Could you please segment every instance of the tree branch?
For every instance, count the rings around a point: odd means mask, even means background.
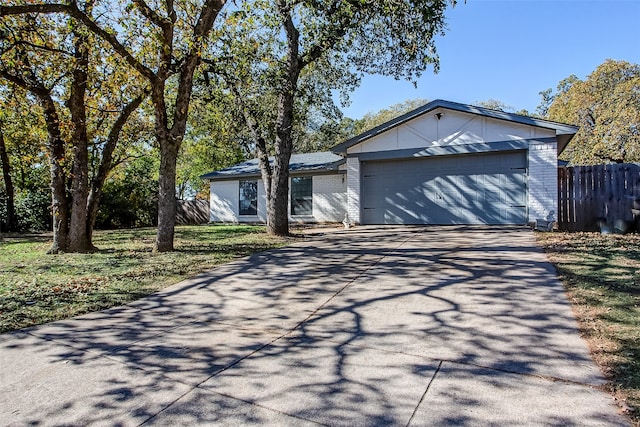
[[[132,0],[142,14],[144,16],[157,26],[161,28],[166,24],[166,19],[162,18],[146,4],[144,0]]]
[[[197,38],[201,38],[208,34],[208,33],[212,27],[215,20],[222,7],[226,4],[226,0],[207,0],[203,6],[202,11],[194,28],[194,36]]]
[[[64,50],[41,45],[22,40],[20,40],[15,43],[11,46],[18,46],[22,45],[30,47],[36,49],[54,53],[58,53],[68,57],[73,57],[73,54],[69,52]],[[5,51],[7,52],[10,50],[8,49]]]
[[[19,15],[31,13],[63,13],[68,11],[69,6],[65,4],[29,4],[31,5],[7,6],[0,6],[0,17],[15,15]]]
[[[197,23],[194,29],[194,42],[188,53],[185,57],[181,68],[178,87],[178,94],[175,103],[173,126],[171,133],[172,139],[176,142],[177,139],[183,137],[186,129],[186,119],[188,112],[193,84],[193,78],[195,70],[201,62],[201,55],[200,51],[203,43],[203,38],[207,35],[226,0],[207,0],[203,6],[202,10]]]
[[[101,192],[102,186],[108,175],[115,165],[114,164],[113,155],[122,130],[124,126],[133,112],[138,109],[144,100],[150,93],[146,89],[143,93],[129,102],[121,112],[111,128],[105,146],[102,151],[102,156],[98,170],[98,172],[92,181],[92,189],[93,197],[99,199]]]
[[[162,35],[160,54],[160,66],[157,73],[159,79],[163,80],[171,73],[173,50],[174,26],[176,15],[172,2],[167,1],[167,12],[170,18],[164,18],[159,15],[152,9],[148,6],[144,0],[132,0],[139,10],[147,19],[160,28]]]
[[[74,1],[69,4],[37,4],[14,6],[0,6],[0,17],[14,15],[33,13],[47,14],[64,13],[76,19],[86,26],[89,30],[111,45],[118,55],[120,55],[127,63],[152,82],[156,80],[157,76],[152,70],[145,66],[139,61],[120,43],[115,35],[108,31],[102,28],[86,14],[80,10]]]

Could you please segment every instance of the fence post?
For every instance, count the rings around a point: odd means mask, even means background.
[[[558,170],[558,227],[560,231],[567,231],[567,194],[566,189],[568,169],[565,167],[559,167]]]

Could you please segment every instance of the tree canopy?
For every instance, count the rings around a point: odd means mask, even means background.
[[[355,122],[343,118],[333,99],[337,91],[344,102],[363,74],[381,74],[415,81],[428,67],[438,71],[439,60],[434,39],[445,32],[444,10],[456,0],[235,0],[107,0],[101,1],[9,0],[0,6],[2,38],[2,77],[29,91],[39,101],[46,126],[56,240],[62,249],[83,250],[90,242],[92,223],[90,169],[103,170],[95,160],[95,147],[101,147],[106,166],[112,167],[115,148],[107,150],[104,137],[109,128],[94,111],[111,115],[108,122],[126,134],[126,124],[116,119],[118,113],[127,122],[136,122],[133,112],[142,104],[141,92],[149,94],[155,141],[160,157],[158,176],[158,230],[154,250],[165,251],[173,250],[176,189],[195,188],[195,176],[209,168],[237,160],[250,147],[258,154],[267,191],[268,229],[275,234],[288,234],[287,205],[289,156],[296,149],[327,147],[327,141],[354,132]],[[190,116],[195,85],[201,81],[212,88],[210,102],[231,99],[234,107],[222,113],[220,108]],[[201,145],[204,123],[222,128],[222,138],[210,148]],[[217,158],[215,162],[178,163],[179,155],[196,159]],[[125,102],[98,102],[111,99],[107,88]],[[224,127],[230,119],[244,128]],[[111,68],[122,70],[120,80],[111,73]],[[128,77],[134,91],[122,88]],[[87,221],[86,238],[78,225]],[[207,104],[199,99],[199,109]]]
[[[574,137],[563,154],[563,158],[572,164],[579,165],[607,163],[640,162],[640,65],[623,61],[607,60],[593,71],[584,81],[574,75],[570,76],[559,83],[547,112],[547,119],[578,125],[580,129]]]
[[[51,16],[55,19],[70,19],[70,26],[81,28],[85,38],[90,36],[109,46],[112,53],[128,66],[132,76],[148,87],[153,106],[155,139],[160,149],[160,164],[158,202],[158,228],[154,251],[172,251],[173,247],[176,207],[176,164],[178,154],[186,129],[195,73],[201,62],[214,23],[226,0],[170,0],[157,2],[108,0],[103,2],[86,1],[81,3],[76,1],[58,3],[15,0],[0,8],[0,16],[8,21],[16,17]],[[78,94],[76,100],[80,102],[85,91],[78,89],[82,86],[78,83],[71,86]],[[58,204],[57,209],[65,215],[62,205]],[[75,67],[74,71],[81,72],[83,67]],[[58,188],[57,193],[63,192],[63,188]]]
[[[356,120],[355,131],[356,135],[366,131],[413,110],[428,103],[428,100],[423,98],[415,98],[398,103],[382,109],[376,112],[370,112],[366,114],[360,119]]]
[[[130,74],[124,74],[121,65],[105,56],[105,43],[95,37],[81,24],[67,16],[18,14],[2,17],[0,29],[4,36],[0,42],[0,78],[26,92],[23,96],[36,100],[47,135],[46,148],[50,170],[54,240],[50,251],[87,251],[93,249],[91,241],[93,225],[103,183],[113,164],[113,154],[125,124],[146,97]],[[75,6],[88,16],[93,14],[93,0]]]
[[[340,91],[344,101],[364,73],[378,74],[414,80],[429,67],[438,70],[439,59],[435,47],[435,36],[444,34],[444,12],[447,5],[456,1],[438,0],[433,1],[417,0],[343,1],[261,0],[256,1],[237,1],[234,9],[227,9],[224,28],[215,47],[218,55],[209,64],[211,73],[233,94],[238,110],[254,141],[265,185],[267,205],[267,228],[271,234],[288,234],[288,164],[297,136],[307,120],[317,114],[336,117],[336,109],[332,100],[332,91]]]

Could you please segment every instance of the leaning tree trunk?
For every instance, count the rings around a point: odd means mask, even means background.
[[[17,225],[17,220],[15,212],[14,191],[13,183],[10,172],[10,164],[2,131],[0,128],[0,161],[2,165],[3,178],[5,183],[5,188],[7,199],[6,198],[7,220],[7,227],[8,231],[16,231]]]
[[[53,230],[53,243],[47,253],[57,253],[65,251],[68,246],[68,209],[66,197],[66,176],[64,168],[65,152],[65,146],[60,126],[60,120],[53,97],[51,89],[47,87],[32,74],[24,79],[1,70],[3,77],[27,90],[35,96],[42,108],[47,131],[47,153],[50,166],[50,185],[52,196],[52,203],[51,207]],[[26,63],[30,62],[24,53],[21,59]]]
[[[132,114],[136,111],[148,95],[145,91],[126,105],[112,126],[103,149],[98,170],[91,182],[91,187],[87,201],[87,210],[86,231],[89,241],[92,242],[93,232],[99,208],[99,204],[102,194],[104,184],[113,166],[113,154],[117,145],[122,130]]]

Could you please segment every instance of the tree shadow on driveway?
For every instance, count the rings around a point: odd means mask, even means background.
[[[3,408],[16,408],[1,415],[0,423],[55,423],[191,424],[216,421],[222,424],[437,425],[437,419],[462,424],[492,423],[492,414],[505,421],[525,420],[534,424],[555,424],[561,420],[583,425],[621,422],[596,388],[603,380],[580,339],[564,293],[544,255],[535,247],[531,233],[520,229],[465,227],[364,227],[317,237],[281,249],[268,251],[215,269],[129,305],[2,336],[0,355],[16,369],[1,368]],[[534,402],[530,410],[511,407],[517,387]],[[548,386],[565,399],[551,403],[539,400],[536,391]],[[575,409],[568,416],[561,406],[568,405]],[[454,410],[460,417],[448,418]]]

